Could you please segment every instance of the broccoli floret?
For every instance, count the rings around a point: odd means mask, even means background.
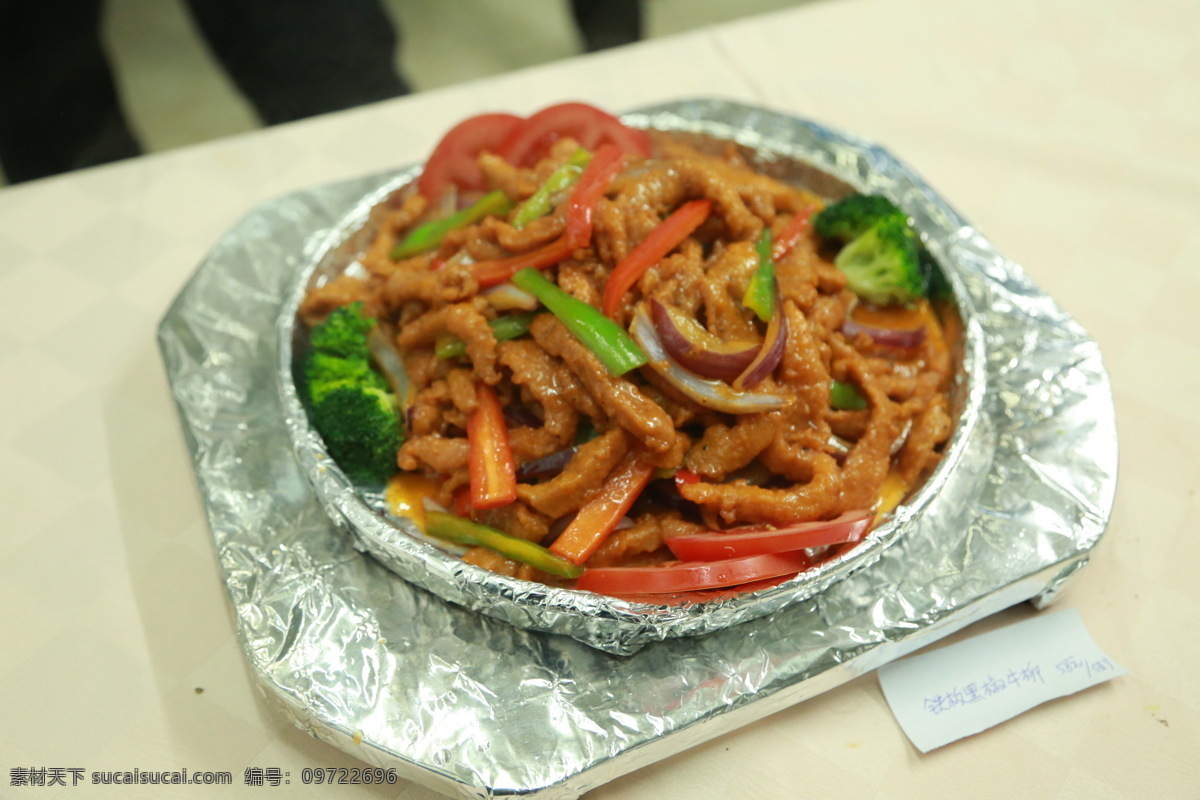
[[[925,288],[925,295],[932,300],[943,300],[949,298],[953,291],[949,282],[940,266],[924,246],[918,246],[919,262],[921,266]]]
[[[816,215],[813,221],[813,228],[816,234],[823,239],[848,243],[864,233],[878,222],[886,218],[897,217],[906,219],[904,212],[888,199],[883,196],[854,194],[826,207]]]
[[[330,454],[351,480],[360,483],[376,484],[385,482],[396,470],[396,453],[403,440],[395,398],[388,392],[375,388],[342,386],[331,391],[313,408],[313,423],[324,439]]]
[[[314,327],[310,335],[310,344],[315,351],[348,358],[360,358],[366,360],[369,356],[366,335],[375,324],[373,319],[364,315],[362,302],[355,302],[336,309],[322,322]]]
[[[924,280],[919,262],[915,235],[903,217],[893,217],[881,219],[844,247],[835,258],[835,265],[846,275],[848,287],[862,299],[875,304],[907,304],[921,297],[924,291]]]
[[[313,349],[304,363],[308,399],[313,424],[324,440],[331,456],[351,480],[360,483],[383,483],[396,471],[396,453],[403,440],[397,402],[386,379],[372,368],[367,337],[375,321],[363,314],[362,303],[353,303],[335,310],[311,331],[310,340]]]
[[[389,391],[390,387],[385,378],[372,368],[368,360],[364,358],[346,358],[322,352],[312,352],[305,361],[305,375],[312,404],[318,404],[333,390],[342,387],[361,387]]]

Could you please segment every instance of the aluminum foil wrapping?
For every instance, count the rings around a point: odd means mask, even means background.
[[[906,208],[954,287],[965,325],[958,426],[949,454],[925,487],[865,546],[813,576],[747,600],[684,609],[635,606],[463,572],[465,564],[433,555],[379,515],[327,462],[297,413],[287,374],[296,295],[312,276],[346,254],[338,246],[365,219],[360,215],[406,176],[396,172],[300,192],[256,208],[217,244],[165,316],[158,337],[190,451],[242,645],[262,686],[304,729],[362,759],[458,797],[574,797],[593,786],[826,690],[1024,599],[1047,603],[1086,559],[1104,531],[1115,491],[1117,452],[1111,389],[1095,341],[902,163],[876,146],[794,117],[721,101],[695,99],[627,115],[634,124],[727,137],[766,155],[767,169],[816,169],[855,189],[889,194]]]

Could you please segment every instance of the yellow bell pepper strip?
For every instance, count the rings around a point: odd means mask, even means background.
[[[550,546],[550,551],[576,564],[583,564],[605,541],[623,518],[655,473],[655,466],[636,453],[630,453],[624,458],[607,478],[602,489],[583,506],[574,519]]]
[[[677,209],[660,224],[614,268],[605,287],[601,310],[608,316],[613,317],[621,300],[632,286],[646,271],[680,244],[708,218],[712,208],[712,201],[708,199],[688,201]]]
[[[505,315],[489,321],[494,338],[498,341],[504,341],[520,337],[528,333],[530,324],[535,316],[535,312]],[[435,355],[440,359],[447,359],[459,357],[466,353],[466,344],[460,339],[452,335],[437,338],[435,346]]]
[[[410,519],[423,532],[426,526],[425,500],[436,495],[441,486],[441,481],[415,473],[397,473],[389,481],[385,489],[385,499],[388,509],[393,515]]]
[[[577,338],[595,354],[610,372],[620,375],[647,363],[647,356],[640,346],[617,324],[594,307],[568,294],[536,270],[526,268],[519,271],[512,278],[514,284],[538,298],[568,329]]]
[[[476,407],[467,420],[468,453],[468,471],[471,506],[476,509],[490,509],[506,505],[516,500],[516,465],[512,454],[503,410],[495,390],[487,384],[478,383],[476,387]]]
[[[599,147],[579,179],[568,201],[567,210],[567,224],[564,239],[575,249],[587,247],[591,241],[593,214],[600,200],[624,164],[625,153],[614,144],[606,143]]]
[[[867,402],[854,384],[833,380],[830,387],[830,404],[832,408],[839,410],[866,410]]]
[[[759,258],[758,266],[748,284],[741,303],[751,310],[764,322],[768,322],[773,318],[775,307],[775,265],[773,255],[773,241],[772,230],[765,226],[756,246]]]
[[[552,201],[555,196],[573,186],[579,179],[592,156],[586,149],[580,148],[573,153],[566,163],[554,170],[540,187],[523,203],[518,208],[510,221],[514,228],[521,229],[533,221],[550,213],[553,208]]]
[[[394,260],[403,259],[436,248],[448,232],[474,223],[488,216],[506,216],[512,209],[515,204],[502,191],[498,190],[489,193],[472,205],[447,217],[427,223],[416,228],[402,241],[395,246],[389,256]]]
[[[575,249],[562,237],[548,244],[528,252],[502,258],[477,262],[472,267],[472,273],[482,288],[498,285],[511,279],[516,272],[524,268],[541,269],[556,265],[572,255]]]
[[[431,510],[426,512],[426,533],[433,537],[464,545],[485,547],[513,560],[532,566],[545,572],[567,578],[575,578],[582,574],[583,569],[537,544],[445,512]]]

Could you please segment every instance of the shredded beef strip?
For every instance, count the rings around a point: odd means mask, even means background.
[[[468,357],[474,366],[475,374],[487,384],[494,385],[500,381],[500,375],[496,368],[496,355],[497,343],[488,322],[488,318],[482,313],[482,301],[478,299],[446,306],[423,315],[402,328],[397,337],[397,344],[402,352],[411,348],[426,347],[434,344],[439,334],[450,333],[465,342]]]
[[[498,357],[501,364],[510,370],[513,383],[528,391],[529,396],[540,406],[542,425],[537,428],[510,428],[510,438],[514,455],[519,463],[542,457],[567,447],[577,432],[580,412],[571,398],[581,393],[580,384],[570,372],[556,363],[532,341],[524,339],[501,342],[498,347]],[[596,409],[583,405],[590,411]]]
[[[629,379],[612,375],[592,352],[576,338],[553,315],[543,314],[535,318],[529,329],[535,341],[548,352],[562,359],[604,411],[651,451],[661,452],[670,450],[675,442],[675,429],[669,417]]]
[[[552,518],[558,518],[577,510],[602,486],[603,481],[629,450],[629,438],[622,428],[616,428],[582,445],[563,471],[552,479],[535,484],[518,484],[518,498],[540,512]]]

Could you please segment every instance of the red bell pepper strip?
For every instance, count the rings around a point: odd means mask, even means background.
[[[452,512],[459,517],[470,518],[471,505],[470,488],[468,484],[465,486],[461,486],[453,493]]]
[[[614,268],[605,288],[602,309],[607,316],[612,317],[625,294],[646,271],[685,240],[711,214],[712,200],[700,199],[687,202],[678,208],[660,224]]]
[[[590,245],[592,230],[592,219],[596,206],[623,165],[626,154],[614,144],[604,144],[599,147],[579,179],[568,200],[566,231],[563,238],[575,249]]]
[[[476,388],[477,406],[467,420],[468,451],[468,471],[471,506],[477,509],[490,509],[506,505],[516,500],[516,466],[511,450],[503,410],[494,389],[480,382]]]
[[[866,534],[873,520],[873,513],[867,509],[844,513],[833,520],[802,522],[776,528],[768,527],[746,527],[688,535],[668,536],[664,542],[677,558],[687,560],[713,561],[759,554],[793,552],[804,549],[860,541]]]
[[[564,237],[531,251],[498,259],[476,262],[471,269],[481,288],[485,288],[506,282],[522,268],[543,269],[558,264],[571,256],[575,249]]]
[[[616,527],[655,473],[655,467],[637,454],[629,454],[609,475],[601,492],[582,507],[574,519],[548,549],[576,564],[583,564],[604,542]]]
[[[782,260],[796,245],[809,227],[810,220],[815,210],[813,207],[809,206],[796,213],[788,222],[775,238],[772,255],[776,262]]]
[[[716,561],[679,562],[657,566],[588,568],[578,580],[576,588],[615,596],[666,594],[697,591],[745,584],[777,577],[796,574],[809,568],[812,563],[810,559],[802,552],[762,554]]]

